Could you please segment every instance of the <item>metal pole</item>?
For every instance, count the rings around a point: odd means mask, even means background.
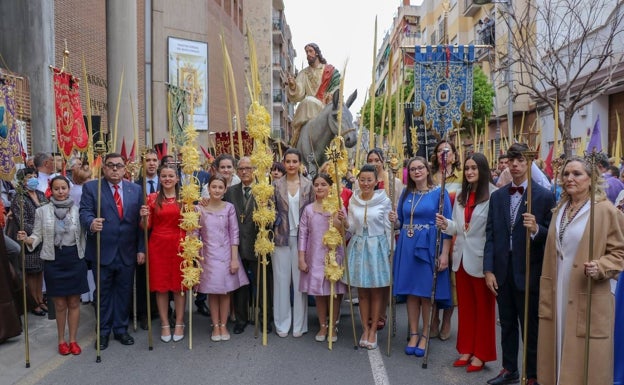
[[[150,351],[153,350],[152,321],[151,316],[150,285],[149,280],[150,275],[149,272],[149,254],[148,239],[149,241],[148,232],[148,219],[144,217],[143,228],[144,232],[145,254],[146,287],[147,314],[148,326],[148,348]],[[146,157],[147,153],[143,153],[143,187],[143,204],[146,205],[147,203],[147,185],[146,162]]]
[[[590,156],[590,161],[592,173],[591,176],[590,203],[589,232],[589,243],[588,262],[591,262],[594,258],[594,251],[595,211],[596,179],[597,168],[596,170],[596,156],[597,154],[594,149]],[[589,360],[591,315],[592,297],[592,290],[593,278],[588,275],[586,288],[587,292],[586,301],[586,316],[584,348],[584,380],[583,384],[589,384]]]
[[[507,0],[507,5],[507,69],[508,101],[508,109],[507,113],[508,123],[508,137],[510,141],[512,140],[514,131],[513,128],[513,112],[514,114],[513,105],[513,78],[512,65],[513,59],[512,54],[513,44],[512,46],[513,32],[511,26],[511,20],[510,16],[513,11],[511,0]]]
[[[21,248],[20,248],[22,264],[22,281],[23,303],[24,328],[25,336],[25,367],[30,368],[29,338],[28,321],[28,310],[26,290],[26,282],[25,259],[25,244],[23,239],[20,243]],[[20,205],[20,230],[24,232],[24,208],[25,190],[24,192],[23,187],[20,183],[18,186],[18,192],[21,198]]]
[[[387,351],[387,357],[391,356],[391,341],[396,329],[396,320],[395,313],[396,309],[395,304],[395,298],[392,293],[393,279],[393,264],[395,245],[395,232],[393,229],[392,233],[390,247],[390,272],[389,297],[389,313]],[[391,173],[389,177],[390,195],[392,211],[396,211],[395,180],[399,165],[399,161],[395,150],[392,146],[391,149],[388,153],[388,166]]]
[[[522,368],[522,384],[527,385],[527,356],[528,334],[529,310],[530,292],[529,288],[530,284],[530,266],[531,244],[531,230],[528,228],[525,229],[525,288],[524,303],[523,326],[523,339]],[[525,151],[523,154],[527,161],[527,179],[528,177],[526,195],[527,199],[526,204],[526,213],[532,214],[532,163],[537,153],[536,151]]]

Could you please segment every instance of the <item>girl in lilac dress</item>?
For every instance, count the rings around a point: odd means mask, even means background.
[[[332,219],[329,213],[323,210],[323,202],[328,195],[332,184],[331,178],[326,174],[318,174],[313,180],[313,187],[315,194],[315,201],[306,206],[300,218],[298,241],[298,252],[300,276],[299,285],[299,291],[315,296],[317,312],[320,325],[320,330],[314,339],[320,343],[326,340],[329,327],[335,325],[338,318],[341,295],[346,292],[346,285],[339,281],[335,283],[335,293],[340,295],[332,301],[333,308],[333,323],[328,324],[330,288],[330,281],[326,279],[324,270],[326,257],[328,249],[323,243],[323,238],[329,227],[329,221],[332,220],[335,227],[342,233],[346,222],[346,215],[344,211],[338,211]],[[336,262],[341,265],[344,254],[343,247],[338,247],[336,255]],[[332,339],[334,343],[337,339],[337,334],[333,332]]]
[[[198,206],[201,228],[199,232],[203,245],[201,253],[203,259],[201,263],[203,270],[200,277],[198,292],[203,293],[208,293],[213,329],[211,337],[212,341],[226,341],[230,339],[230,335],[226,328],[230,307],[230,292],[250,283],[243,269],[241,269],[242,263],[238,254],[239,232],[235,208],[230,202],[221,201],[226,189],[226,178],[216,173],[209,179],[208,188],[210,195],[208,203],[204,206]]]

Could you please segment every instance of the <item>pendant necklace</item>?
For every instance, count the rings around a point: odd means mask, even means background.
[[[413,191],[412,196],[413,194],[412,199],[410,211],[410,222],[407,228],[407,237],[411,239],[414,235],[414,233],[413,216],[416,208],[425,194],[429,191],[427,190],[422,192],[420,191],[418,192],[419,196],[419,198],[417,202],[415,198],[416,191]]]
[[[568,226],[574,219],[578,213],[585,205],[589,201],[589,197],[574,211],[571,207],[571,202],[569,202],[565,209],[561,218],[559,230],[558,234],[560,243],[563,243],[564,234]]]

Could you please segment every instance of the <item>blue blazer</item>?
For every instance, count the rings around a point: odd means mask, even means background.
[[[123,211],[124,217],[120,220],[113,195],[106,180],[102,178],[101,189],[101,217],[105,218],[100,243],[101,248],[100,263],[105,266],[111,263],[116,255],[120,256],[124,265],[128,266],[136,264],[137,252],[144,252],[144,241],[143,232],[139,229],[140,213],[140,208],[142,204],[142,189],[137,184],[122,180],[123,198]],[[97,194],[98,180],[93,180],[84,184],[80,205],[80,222],[87,235],[85,255],[88,261],[96,263],[96,234],[89,231],[92,221],[97,217]]]
[[[486,229],[486,240],[484,248],[483,271],[494,273],[499,287],[505,283],[510,263],[515,286],[520,291],[525,291],[526,228],[522,225],[522,214],[526,212],[527,191],[525,191],[517,213],[513,231],[511,235],[513,247],[510,259],[510,225],[511,219],[510,208],[511,202],[509,192],[511,183],[492,193],[489,203],[489,208]],[[532,187],[532,213],[535,217],[539,228],[537,233],[531,242],[530,269],[529,287],[530,291],[538,291],[544,253],[544,248],[552,213],[552,209],[555,205],[553,194],[533,180]]]

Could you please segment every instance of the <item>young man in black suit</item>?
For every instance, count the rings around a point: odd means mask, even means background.
[[[523,335],[525,290],[529,290],[528,322],[528,337],[524,344],[527,354],[526,376],[530,385],[536,384],[536,367],[538,323],[539,278],[541,273],[545,242],[555,202],[552,193],[533,180],[532,185],[532,213],[527,213],[528,162],[524,154],[528,149],[527,144],[515,143],[508,149],[509,167],[513,182],[502,187],[491,195],[486,232],[483,267],[487,287],[497,296],[498,307],[501,327],[501,341],[503,357],[503,368],[499,374],[486,383],[493,385],[517,383],[519,379],[518,361],[519,339]],[[527,228],[531,236],[529,288],[525,287],[526,240]]]

